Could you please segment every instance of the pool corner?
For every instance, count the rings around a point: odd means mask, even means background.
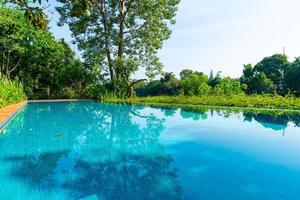
[[[0,134],[8,124],[15,116],[27,103],[27,101],[22,101],[22,102],[14,104],[12,104],[8,106],[1,108],[0,109]]]

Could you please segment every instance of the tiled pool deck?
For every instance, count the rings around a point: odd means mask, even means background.
[[[12,104],[8,106],[1,108],[0,109],[0,132],[5,126],[23,106],[27,104],[27,101],[22,101],[22,102],[14,104]]]

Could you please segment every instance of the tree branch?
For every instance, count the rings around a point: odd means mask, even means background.
[[[133,81],[130,85],[130,86],[134,86],[136,84],[140,82],[147,81],[147,79],[140,79]]]

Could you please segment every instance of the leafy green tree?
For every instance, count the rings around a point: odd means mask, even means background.
[[[250,83],[253,77],[254,73],[253,69],[252,64],[246,64],[248,65],[244,65],[243,71],[243,75],[240,77],[240,81],[243,86],[246,86],[242,88],[244,89],[244,91],[248,93],[248,94],[252,92],[249,90],[250,86]]]
[[[194,70],[187,69],[183,69],[180,73],[180,78],[181,80],[191,77],[194,72],[192,71]]]
[[[286,90],[288,90],[288,92],[291,92],[297,95],[298,97],[300,94],[300,59],[298,56],[295,61],[288,65],[288,66],[285,73],[285,82]]]
[[[207,84],[208,80],[208,79],[207,75],[201,74],[201,75],[194,73],[191,76],[182,80],[182,84],[183,90],[185,95],[192,95],[199,96],[208,94],[210,90],[210,86]]]
[[[163,78],[161,78],[160,83],[161,81],[160,92],[161,94],[166,95],[172,95],[170,96],[179,95],[181,92],[181,84],[180,80],[177,79],[173,73],[165,73]]]
[[[208,80],[208,82],[209,86],[213,87],[220,83],[222,81],[221,72],[220,70],[216,75],[216,76],[213,75],[213,71],[211,71],[210,76]]]
[[[216,95],[234,95],[243,93],[242,87],[240,81],[236,79],[233,79],[229,77],[225,77],[227,78],[223,78],[212,90],[212,93]]]
[[[135,91],[137,96],[157,96],[162,95],[162,85],[160,81],[161,80],[154,80],[147,83],[141,82],[135,86]]]
[[[273,93],[275,92],[275,88],[274,84],[271,79],[270,79],[266,76],[264,72],[259,72],[261,73],[255,73],[253,77],[250,82],[249,87],[249,91],[252,93],[262,94],[265,93]]]
[[[255,65],[254,69],[253,69],[255,73],[264,73],[266,77],[272,81],[274,83],[275,89],[276,92],[281,93],[283,92],[283,86],[284,76],[284,72],[289,63],[286,55],[278,54],[272,55],[274,56],[264,58],[262,61]]]
[[[159,80],[153,80],[146,84],[144,83],[139,83],[136,87],[136,92],[137,96],[155,96],[166,95],[173,96],[178,95],[182,93],[181,81],[177,79],[173,73],[167,73],[169,72],[163,74],[165,75]]]
[[[30,6],[29,3],[37,3],[41,4],[42,2],[42,0],[34,0],[30,1],[26,0],[4,0],[4,3],[12,3],[16,4],[20,8],[26,12],[23,12],[24,17],[29,25],[33,27],[37,27],[43,29],[43,30],[47,28],[48,22],[47,16],[46,16],[41,7],[35,6]],[[44,0],[47,1],[49,0]],[[1,4],[1,0],[0,2]]]
[[[0,73],[8,78],[18,78],[24,84],[24,90],[29,98],[49,98],[62,96],[65,97],[69,95],[62,94],[65,92],[71,94],[75,94],[74,90],[79,94],[83,92],[88,74],[86,67],[80,60],[76,60],[74,52],[70,48],[63,40],[59,41],[55,39],[53,35],[47,30],[36,29],[26,23],[23,12],[17,8],[7,7],[5,5],[0,8]]]
[[[12,12],[12,10],[4,6],[0,10],[0,75],[3,75],[10,79],[12,73],[17,70],[20,66],[20,62],[25,59],[25,47],[30,42],[28,37],[31,33],[31,29],[27,27],[21,11],[17,11]]]
[[[163,41],[169,38],[171,34],[169,24],[175,24],[175,17],[179,0],[157,1],[131,0],[94,0],[91,6],[85,4],[81,1],[63,0],[59,0],[63,5],[57,9],[61,16],[59,25],[68,23],[79,47],[83,52],[83,57],[89,62],[98,63],[101,68],[101,72],[108,74],[110,82],[116,90],[116,86],[119,82],[123,82],[121,85],[125,84],[127,96],[131,96],[133,91],[132,89],[134,85],[143,80],[132,80],[131,75],[142,67],[146,68],[146,75],[151,78],[160,73],[161,73],[162,66],[157,56],[158,50],[162,48]],[[88,12],[81,13],[87,6]]]

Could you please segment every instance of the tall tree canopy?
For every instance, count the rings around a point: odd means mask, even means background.
[[[274,84],[276,92],[281,93],[283,92],[283,84],[284,74],[285,70],[289,63],[286,55],[278,54],[276,54],[270,57],[266,57],[254,67],[254,73],[264,73],[268,79],[270,79]]]
[[[89,76],[86,69],[81,61],[75,58],[75,54],[63,40],[56,40],[52,34],[46,29],[36,29],[28,24],[24,15],[24,11],[14,7],[1,6],[0,9],[0,75],[4,76],[9,79],[19,78],[23,83],[26,94],[29,98],[44,98],[67,97],[71,97],[66,93],[74,93],[75,89],[77,94],[81,93],[84,84]]]
[[[37,6],[29,6],[29,3],[37,3],[41,4],[42,2],[42,0],[31,0],[33,1],[26,0],[0,0],[0,4],[1,2],[2,1],[5,3],[13,3],[17,5],[23,10],[24,10],[24,16],[26,20],[30,26],[42,29],[46,29],[48,24],[48,20],[47,17],[43,11],[43,9]],[[49,0],[44,0],[47,1]]]
[[[290,90],[287,92],[290,92],[296,94],[298,97],[300,94],[300,59],[298,56],[294,62],[290,63],[286,70],[285,77],[285,82],[286,90]]]
[[[162,48],[163,41],[169,38],[171,33],[169,25],[175,23],[175,17],[178,5],[180,0],[153,0],[149,1],[139,0],[99,0],[85,1],[59,0],[63,6],[56,8],[61,15],[59,25],[67,24],[69,25],[79,49],[83,51],[83,56],[89,64],[101,68],[101,72],[105,74],[113,89],[119,88],[120,84],[126,85],[126,92],[128,96],[132,95],[132,89],[133,85],[143,80],[132,80],[132,74],[140,69],[140,67],[144,67],[146,71],[146,75],[151,78],[160,73],[161,73],[162,65],[159,61],[157,54],[158,50]]]

